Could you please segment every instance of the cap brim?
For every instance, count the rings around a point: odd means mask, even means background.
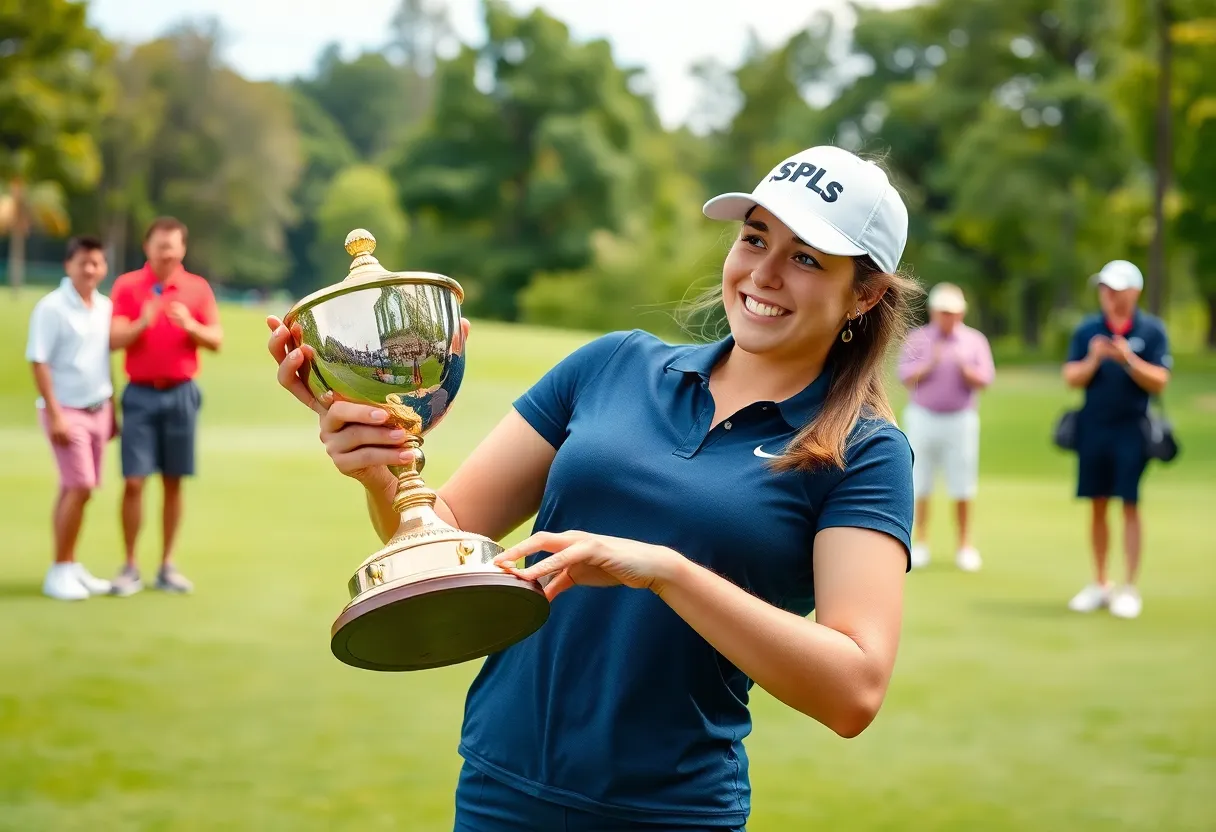
[[[721,221],[743,221],[750,210],[758,206],[766,209],[811,247],[827,254],[843,256],[858,256],[869,254],[866,250],[858,246],[826,220],[814,214],[804,214],[798,217],[757,199],[752,194],[736,193],[718,195],[704,204],[703,213],[708,218]]]
[[[930,311],[936,311],[953,314],[964,314],[966,311],[966,304],[939,303],[929,305]]]
[[[1115,291],[1121,291],[1136,287],[1119,278],[1098,273],[1091,276],[1091,284],[1095,286],[1104,285]]]

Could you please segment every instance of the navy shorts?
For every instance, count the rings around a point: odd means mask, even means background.
[[[576,832],[694,832],[744,832],[744,827],[674,826],[670,824],[655,824],[615,819],[565,807],[524,793],[482,773],[465,762],[462,768],[457,789],[454,832]]]
[[[143,478],[157,473],[173,478],[192,476],[195,472],[195,453],[197,418],[202,402],[200,389],[192,380],[164,389],[130,382],[124,389],[121,398],[122,413],[121,430],[121,464],[123,478]]]
[[[1077,496],[1083,498],[1117,498],[1128,504],[1138,504],[1140,482],[1148,462],[1140,425],[1136,424],[1096,428],[1082,426],[1078,433],[1078,473]]]

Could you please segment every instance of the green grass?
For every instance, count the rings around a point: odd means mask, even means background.
[[[198,587],[188,599],[144,594],[68,606],[37,594],[46,563],[54,477],[50,454],[36,425],[29,371],[21,359],[31,295],[16,303],[7,294],[0,305],[0,473],[5,532],[0,581],[0,830],[449,830],[463,695],[477,664],[401,676],[352,670],[330,657],[327,636],[351,570],[376,546],[356,487],[333,472],[317,441],[315,418],[275,386],[260,311],[225,307],[226,349],[204,359],[200,477],[190,485],[179,562]],[[1185,450],[1175,466],[1151,468],[1146,481],[1145,613],[1137,622],[1070,615],[1064,603],[1087,578],[1084,507],[1071,498],[1071,459],[1048,446],[1052,419],[1073,398],[1061,389],[1055,368],[1005,368],[983,403],[983,478],[977,534],[987,565],[981,574],[961,575],[948,566],[950,529],[936,524],[936,565],[909,576],[906,621],[896,674],[884,710],[869,731],[848,742],[756,690],[750,753],[755,794],[751,832],[802,830],[1209,830],[1215,827],[1216,735],[1211,663],[1216,646],[1214,543],[1204,523],[1216,504],[1216,372],[1181,373],[1168,397]],[[444,424],[428,437],[428,480],[437,486],[528,384],[585,337],[474,322],[465,384]],[[104,486],[90,507],[80,553],[92,571],[108,577],[119,561],[117,445],[110,447]],[[145,577],[154,567],[159,531],[140,543]],[[152,488],[145,510],[156,519],[160,495]]]

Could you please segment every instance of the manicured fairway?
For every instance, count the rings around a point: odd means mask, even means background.
[[[463,695],[477,663],[419,674],[378,674],[349,669],[329,655],[328,628],[344,601],[348,574],[376,545],[357,486],[333,472],[317,441],[315,417],[275,386],[261,310],[225,307],[228,344],[221,355],[204,359],[200,478],[190,484],[179,564],[198,589],[190,598],[144,594],[64,605],[38,594],[48,555],[54,468],[34,415],[32,382],[22,354],[33,294],[0,302],[0,502],[4,531],[0,564],[0,829],[26,832],[85,830],[357,830],[449,830]],[[1168,399],[1186,450],[1174,467],[1151,469],[1146,484],[1145,613],[1134,622],[1069,614],[1064,604],[1087,578],[1084,506],[1071,500],[1071,460],[1048,446],[1051,421],[1069,399],[1053,368],[1003,368],[983,405],[983,481],[977,521],[985,570],[972,576],[952,569],[944,503],[937,512],[935,564],[909,576],[906,625],[894,684],[879,720],[859,738],[847,742],[757,690],[753,698],[756,728],[749,742],[754,786],[752,832],[811,830],[1071,830],[1180,832],[1216,829],[1216,670],[1216,538],[1207,523],[1216,511],[1216,372],[1181,371]],[[427,440],[427,481],[437,486],[530,382],[589,336],[473,322],[464,387],[446,420]],[[111,446],[104,486],[88,510],[81,558],[95,573],[109,578],[119,563],[117,445]],[[145,582],[153,575],[158,543],[159,488],[153,487],[146,508],[153,530],[141,544]]]

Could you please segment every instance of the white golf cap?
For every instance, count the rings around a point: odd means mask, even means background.
[[[1116,291],[1131,289],[1142,290],[1144,283],[1142,272],[1132,263],[1125,260],[1115,260],[1108,263],[1096,274],[1091,279],[1094,283],[1103,284]]]
[[[845,256],[869,255],[881,269],[889,273],[897,271],[907,239],[909,213],[882,168],[845,150],[832,146],[817,146],[802,151],[779,164],[749,193],[727,193],[715,197],[704,204],[703,211],[708,218],[726,221],[742,221],[754,206],[764,207],[810,246],[826,253]]]
[[[959,314],[965,313],[967,306],[964,294],[956,285],[945,283],[941,283],[934,286],[929,293],[927,303],[930,310]]]

